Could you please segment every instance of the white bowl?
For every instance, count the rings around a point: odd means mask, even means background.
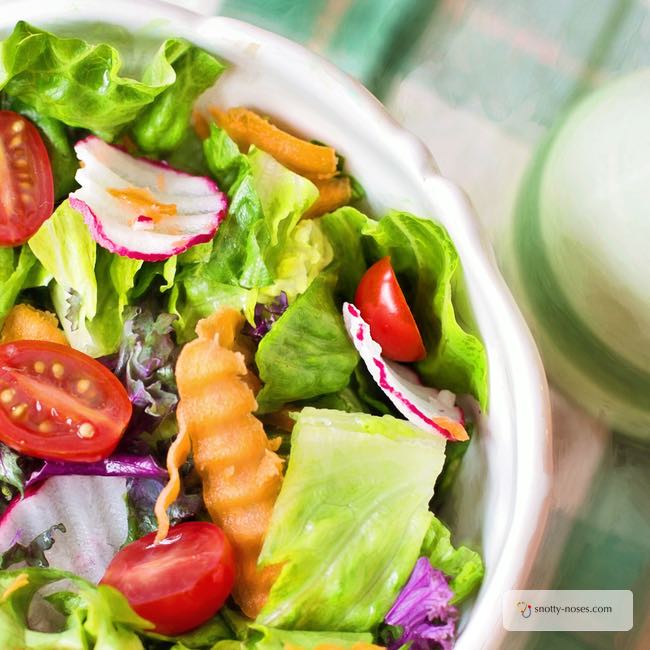
[[[488,571],[476,601],[463,617],[457,650],[501,647],[504,634],[501,611],[504,591],[523,587],[540,540],[547,513],[551,465],[551,423],[546,380],[539,356],[526,326],[496,266],[490,245],[481,233],[469,202],[459,189],[439,174],[432,156],[420,141],[400,127],[368,91],[322,58],[281,37],[238,21],[221,17],[204,17],[170,5],[149,0],[125,1],[25,0],[3,5],[0,28],[6,34],[20,18],[43,28],[99,32],[78,24],[103,22],[134,31],[143,43],[152,35],[175,35],[189,39],[231,65],[211,92],[223,107],[246,105],[262,110],[303,133],[332,145],[345,156],[352,172],[365,187],[373,213],[379,215],[393,207],[443,223],[454,240],[462,262],[470,303],[489,357],[490,411],[470,451],[456,486],[452,508],[446,514],[453,517],[457,537],[479,537]]]

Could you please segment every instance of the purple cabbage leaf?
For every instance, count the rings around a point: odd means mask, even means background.
[[[385,624],[402,629],[394,635],[395,630],[390,630],[388,641],[388,650],[396,650],[408,643],[410,650],[452,650],[454,643],[458,611],[450,602],[454,595],[443,572],[434,568],[427,557],[419,557],[408,581],[401,591],[385,618]]]
[[[254,315],[254,327],[247,322],[242,331],[258,344],[262,339],[270,330],[273,325],[288,308],[288,301],[286,293],[283,291],[270,304],[259,303],[255,306]]]

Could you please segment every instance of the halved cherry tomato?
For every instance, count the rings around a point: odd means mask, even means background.
[[[369,326],[372,337],[382,348],[383,354],[390,359],[402,362],[411,362],[424,359],[426,352],[418,327],[397,280],[389,257],[384,257],[369,268],[363,276],[355,294],[355,304],[362,316]]]
[[[114,587],[122,592],[135,612],[155,625],[155,631],[167,635],[181,634],[207,621],[221,608],[233,587],[235,576],[234,554],[231,545],[220,528],[209,522],[187,522],[172,527],[166,539],[159,543],[154,543],[155,533],[149,534],[127,545],[113,558],[100,582]]]
[[[0,345],[0,441],[23,453],[41,458],[87,462],[93,462],[107,457],[116,447],[131,417],[132,407],[125,389],[118,379],[103,365],[89,356],[64,345],[42,341],[21,340]]]
[[[24,117],[12,111],[0,111],[0,245],[17,245],[26,242],[52,214],[54,202],[53,178],[49,157],[44,143],[36,127]]]

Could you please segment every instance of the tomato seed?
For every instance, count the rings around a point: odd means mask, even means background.
[[[6,388],[0,392],[0,400],[3,403],[8,404],[14,399],[15,395],[15,390],[10,388]]]
[[[27,409],[27,403],[22,403],[15,406],[11,408],[11,414],[12,418],[18,419],[24,415]]]
[[[52,431],[54,427],[52,423],[49,421],[45,421],[40,423],[38,427],[39,431],[44,433],[48,433]]]
[[[64,366],[60,363],[57,362],[52,365],[52,373],[56,379],[61,379],[63,376],[65,371]]]
[[[10,140],[9,144],[9,148],[11,149],[15,149],[19,147],[22,143],[22,136],[18,133]]]
[[[19,133],[23,131],[25,127],[25,123],[21,120],[16,120],[12,125],[11,129],[13,133]]]
[[[84,422],[79,426],[78,433],[79,437],[84,438],[92,438],[95,434],[95,429],[93,425],[88,422]]]
[[[45,371],[45,363],[42,361],[36,361],[33,366],[36,373],[41,374]]]
[[[77,383],[77,391],[79,394],[83,394],[89,389],[91,384],[90,380],[86,379],[80,379]]]

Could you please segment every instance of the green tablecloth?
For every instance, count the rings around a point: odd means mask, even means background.
[[[428,143],[443,172],[468,191],[499,255],[510,232],[514,204],[524,170],[545,133],[582,94],[616,76],[650,64],[650,2],[638,0],[410,0],[227,0],[217,3],[216,11],[276,31],[304,44],[327,57],[361,81],[385,103],[398,120]],[[556,393],[553,400],[557,463],[553,515],[529,588],[592,589],[633,589],[635,600],[635,625],[630,633],[547,633],[523,640],[511,633],[507,647],[524,647],[542,650],[650,648],[649,598],[650,568],[650,450],[606,430]]]

